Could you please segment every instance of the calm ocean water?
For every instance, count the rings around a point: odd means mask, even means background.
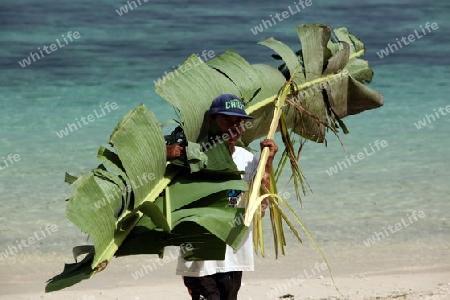
[[[351,133],[346,136],[341,135],[346,151],[342,150],[337,139],[329,135],[329,146],[308,143],[301,158],[302,168],[313,191],[303,198],[304,210],[298,210],[308,227],[321,242],[361,244],[376,231],[399,222],[414,210],[425,212],[425,217],[390,239],[386,243],[439,244],[449,240],[449,186],[448,157],[450,116],[442,116],[419,130],[414,123],[448,105],[450,48],[448,16],[450,5],[447,1],[435,1],[425,4],[421,1],[313,1],[311,6],[256,35],[250,30],[275,13],[280,13],[293,5],[293,1],[232,1],[216,3],[209,1],[154,1],[144,2],[120,17],[116,11],[127,2],[114,0],[61,2],[55,1],[5,0],[0,5],[0,158],[18,154],[21,158],[0,171],[0,252],[19,239],[31,237],[47,224],[56,224],[58,231],[26,249],[24,253],[69,252],[72,247],[85,241],[85,237],[64,217],[65,199],[71,195],[71,189],[63,181],[65,171],[76,175],[97,166],[96,153],[98,146],[105,144],[116,124],[126,112],[143,102],[154,111],[161,122],[175,117],[171,109],[154,91],[154,80],[184,61],[190,54],[213,50],[216,56],[231,48],[250,62],[276,65],[270,57],[270,50],[256,43],[272,36],[296,49],[300,46],[294,27],[304,23],[324,23],[336,27],[346,27],[366,44],[366,56],[375,72],[373,83],[368,86],[379,91],[385,96],[385,107],[344,119]],[[424,27],[427,22],[436,22],[440,28],[381,59],[376,52]],[[326,171],[351,155],[368,149],[377,141],[385,140],[388,146],[330,177]],[[63,40],[69,31],[78,31],[80,37],[24,68],[18,62],[47,45]],[[68,124],[101,110],[106,102],[115,102],[118,107],[61,139],[56,133]],[[281,190],[292,192],[288,185]],[[1,158],[0,166],[6,166]]]

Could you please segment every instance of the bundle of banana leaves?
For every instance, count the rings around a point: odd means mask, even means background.
[[[171,74],[156,85],[156,92],[175,108],[186,142],[186,158],[182,161],[167,162],[166,144],[161,126],[153,112],[143,104],[125,115],[111,134],[108,147],[100,146],[97,156],[101,163],[98,167],[77,177],[67,174],[65,180],[75,190],[67,203],[66,217],[89,236],[93,244],[73,247],[74,263],[66,264],[63,272],[48,281],[45,292],[59,290],[77,283],[104,269],[113,257],[138,254],[156,254],[162,256],[166,246],[182,246],[182,256],[187,260],[223,259],[226,244],[236,248],[250,225],[254,226],[254,249],[264,255],[260,202],[265,198],[270,198],[270,217],[276,255],[285,252],[284,221],[301,243],[298,229],[302,229],[314,241],[288,202],[277,194],[277,183],[285,166],[290,166],[291,178],[298,200],[307,187],[297,160],[306,140],[326,144],[326,133],[331,132],[337,136],[339,131],[348,132],[342,118],[382,106],[383,100],[381,94],[368,88],[363,84],[372,81],[373,72],[366,61],[360,58],[365,53],[364,44],[344,28],[334,29],[320,23],[296,27],[302,50],[295,52],[281,42],[271,38],[259,43],[276,51],[274,58],[284,60],[278,69],[264,64],[250,64],[235,52],[228,51],[204,63],[199,63],[200,57],[191,54],[180,68],[189,70],[175,76]],[[268,153],[267,148],[262,151],[256,176],[250,187],[242,180],[225,143],[218,143],[207,151],[200,151],[200,143],[205,140],[204,118],[212,100],[222,93],[236,94],[244,100],[246,112],[255,118],[252,125],[242,133],[241,144],[246,147],[252,142],[262,137],[273,138],[277,134],[281,135],[284,147],[279,164],[272,172],[271,189],[260,195],[260,183]],[[247,191],[246,208],[234,208],[227,205],[227,194],[229,190]],[[300,141],[296,150],[296,138]]]

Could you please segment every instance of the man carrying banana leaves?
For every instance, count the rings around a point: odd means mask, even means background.
[[[179,255],[176,274],[183,276],[184,283],[187,288],[193,300],[207,299],[212,300],[228,300],[237,299],[237,295],[241,285],[242,271],[254,271],[253,244],[251,237],[251,230],[248,230],[241,243],[236,250],[226,244],[225,260],[217,261],[213,260],[199,261],[187,261]],[[218,141],[218,137],[229,137],[224,141],[228,143],[231,156],[239,171],[244,171],[242,178],[249,184],[257,170],[258,160],[252,153],[241,147],[236,146],[236,142],[240,139],[245,119],[254,119],[245,113],[243,101],[237,96],[230,94],[221,94],[213,100],[205,122],[208,129],[208,141]],[[260,143],[261,149],[269,146],[270,154],[265,169],[265,173],[261,183],[263,187],[269,189],[270,183],[270,172],[273,160],[278,148],[273,140],[267,139]],[[233,207],[245,207],[245,203],[241,200],[243,192],[232,190],[228,192],[229,205]],[[167,146],[167,155],[169,159],[173,159],[181,155],[184,147],[177,145]],[[262,202],[262,215],[268,206],[268,198]]]

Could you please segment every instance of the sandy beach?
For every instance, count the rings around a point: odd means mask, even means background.
[[[292,14],[295,1],[142,1],[142,5],[131,6],[136,0],[68,1],[42,1],[22,0],[0,2],[0,68],[1,117],[0,121],[0,300],[116,300],[191,299],[180,277],[175,275],[176,254],[166,252],[165,261],[148,255],[113,258],[102,272],[63,290],[45,294],[46,281],[61,273],[65,263],[73,263],[72,247],[93,242],[66,217],[67,201],[74,191],[64,181],[66,172],[74,176],[85,174],[102,163],[97,157],[99,146],[111,148],[108,142],[117,125],[128,112],[143,104],[153,112],[167,135],[177,125],[170,121],[187,122],[172,105],[175,98],[189,99],[196,111],[201,95],[199,82],[209,81],[204,94],[239,93],[249,101],[271,96],[264,86],[271,86],[269,67],[277,68],[282,64],[266,41],[272,37],[299,54],[309,91],[319,87],[315,78],[332,75],[328,63],[329,51],[325,52],[323,68],[317,68],[316,62],[323,63],[319,51],[302,52],[311,38],[300,40],[296,29],[303,24],[325,24],[350,33],[364,43],[365,53],[361,49],[350,55],[342,42],[343,70],[359,70],[348,87],[373,79],[366,87],[383,95],[385,103],[383,107],[354,115],[358,110],[344,105],[341,111],[352,115],[342,119],[351,134],[339,130],[339,138],[328,130],[326,143],[307,142],[302,148],[299,163],[308,185],[301,204],[297,201],[288,165],[278,184],[278,190],[288,201],[322,249],[331,269],[334,282],[323,259],[304,232],[297,227],[304,244],[300,244],[286,225],[287,254],[274,259],[271,229],[265,226],[267,257],[255,256],[255,272],[244,272],[239,300],[322,300],[333,299],[366,300],[400,299],[417,300],[450,300],[449,130],[450,126],[449,39],[445,27],[450,9],[449,1],[312,0],[313,5]],[[223,64],[220,56],[231,50],[239,55],[229,68],[238,70],[238,63],[247,69],[240,57],[255,67],[246,78],[240,73],[216,82],[209,82],[211,78],[184,67],[177,71],[191,54],[199,54],[206,61],[196,68],[210,67],[216,69]],[[326,103],[329,116],[342,86],[333,80],[332,92],[321,98]],[[193,82],[181,90],[174,89],[171,96],[162,97],[160,91],[181,86],[181,82]],[[350,104],[358,94],[342,88]],[[106,201],[94,197],[93,207]],[[299,71],[298,87],[305,84]],[[55,53],[56,43],[65,42]],[[283,145],[279,133],[274,139]],[[256,139],[251,147],[260,149]],[[164,77],[175,70],[177,75]],[[297,152],[301,140],[294,145]],[[333,41],[342,38],[333,34]],[[281,159],[281,147],[276,159]],[[144,173],[156,172],[150,168]]]
[[[323,247],[331,266],[338,291],[332,281],[323,261],[311,246],[305,245],[291,249],[287,256],[275,260],[272,252],[268,252],[264,259],[259,255],[256,259],[256,272],[245,272],[239,299],[378,299],[450,299],[450,265],[447,255],[449,246],[421,245],[408,249],[403,245],[395,245],[374,247],[351,246],[353,253],[342,247],[332,246],[339,251],[329,252],[331,244]],[[153,256],[142,256],[114,258],[105,270],[85,281],[60,291],[44,294],[45,281],[61,271],[63,261],[72,262],[70,257],[63,257],[57,254],[48,254],[39,256],[19,254],[0,263],[0,299],[22,300],[49,299],[81,300],[120,299],[142,300],[147,299],[190,299],[179,277],[175,275],[176,259],[170,258],[164,262]],[[142,269],[143,265],[153,265],[152,271]]]

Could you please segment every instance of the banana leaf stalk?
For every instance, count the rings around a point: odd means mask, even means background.
[[[278,258],[279,250],[281,250],[281,254],[285,255],[286,240],[284,235],[282,219],[282,211],[280,211],[279,207],[269,202],[269,207],[266,208],[266,212],[269,211],[270,215],[270,220],[272,228],[273,235],[273,239],[274,247],[276,258]],[[262,219],[262,208],[260,205],[257,210],[253,219],[253,237],[255,248],[256,253],[260,252],[263,257],[265,256],[265,248]],[[270,189],[264,192],[272,195],[274,194],[278,194],[277,189],[275,176],[273,171],[271,172]],[[271,197],[270,201],[278,201],[276,197]]]
[[[266,195],[258,196],[261,189],[261,182],[266,171],[266,166],[269,156],[271,150],[267,147],[262,149],[253,185],[251,189],[249,199],[247,205],[245,217],[244,222],[245,226],[250,226],[253,218],[254,214],[260,205],[261,201],[265,198]],[[287,81],[281,92],[277,98],[275,102],[275,107],[274,116],[271,123],[269,131],[266,138],[269,139],[274,139],[275,134],[281,117],[287,96],[290,90],[291,81]]]

